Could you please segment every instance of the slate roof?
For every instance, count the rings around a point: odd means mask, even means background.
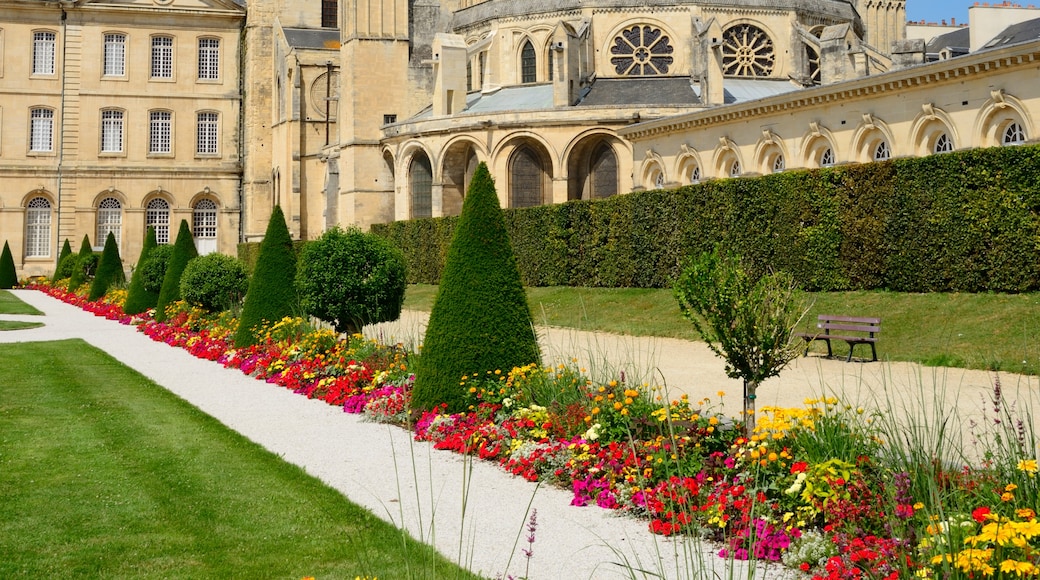
[[[957,55],[968,54],[970,45],[970,29],[966,27],[937,36],[931,39],[926,45],[926,54],[937,54],[944,50],[949,50],[952,54]]]
[[[652,105],[656,106],[673,105],[700,105],[700,100],[691,85],[690,77],[636,77],[632,78],[608,78],[596,79],[590,90],[580,101],[578,107]]]
[[[980,50],[992,49],[1034,40],[1040,38],[1040,18],[1038,18],[1010,26],[996,36],[980,48]]]

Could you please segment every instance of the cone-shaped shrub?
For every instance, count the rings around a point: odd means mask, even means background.
[[[14,260],[7,241],[6,240],[1,254],[0,252],[0,289],[10,289],[16,286],[18,282]]]
[[[418,365],[412,400],[413,408],[427,410],[446,402],[449,412],[465,411],[467,394],[460,385],[461,376],[501,369],[504,373],[517,366],[540,362],[540,355],[526,298],[492,179],[485,164],[481,163],[474,174],[466,196],[432,311]]]
[[[186,220],[182,220],[179,229],[174,245],[172,254],[168,263],[156,307],[155,320],[161,322],[166,321],[166,307],[181,299],[180,290],[180,280],[183,272],[188,262],[198,255],[190,229]]]
[[[70,241],[66,238],[58,257],[54,274],[52,278],[52,283],[70,276],[74,262],[73,261]]]
[[[91,285],[87,300],[94,301],[104,296],[110,287],[125,282],[125,275],[116,240],[113,232],[109,232],[102,253],[94,279]]]
[[[275,205],[263,240],[260,245],[256,265],[249,284],[235,337],[235,344],[238,348],[258,343],[258,339],[253,330],[260,327],[266,322],[276,322],[287,316],[293,316],[299,312],[297,292],[294,283],[296,268],[296,258],[293,250],[291,238],[280,206]]]
[[[132,274],[127,296],[124,306],[124,312],[130,315],[139,314],[155,306],[158,300],[158,292],[148,292],[145,286],[144,275],[144,266],[157,246],[157,240],[154,227],[148,226],[144,244],[136,266]]]
[[[93,252],[88,235],[84,235],[81,246],[76,258],[76,263],[71,274],[68,289],[70,291],[74,291],[83,284],[87,277],[93,270],[94,262]]]
[[[406,267],[403,254],[386,239],[354,228],[343,230],[337,227],[325,232],[321,237],[305,246],[301,254],[297,278],[301,307],[305,313],[334,325],[337,332],[351,334],[359,332],[364,325],[395,320],[400,317],[406,286]]]

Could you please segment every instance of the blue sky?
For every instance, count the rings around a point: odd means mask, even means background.
[[[975,0],[907,0],[906,5],[907,21],[917,21],[924,19],[929,22],[940,22],[945,19],[949,22],[951,18],[956,19],[957,23],[968,23],[968,7],[974,5]],[[1026,1],[1019,0],[1018,3],[1024,5],[1031,3]],[[990,3],[999,3],[999,0],[990,0]]]

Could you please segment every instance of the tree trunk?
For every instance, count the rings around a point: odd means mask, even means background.
[[[757,387],[759,386],[759,382],[749,382],[746,378],[744,381],[744,433],[745,437],[750,437],[754,431],[756,415],[756,403],[755,405]]]

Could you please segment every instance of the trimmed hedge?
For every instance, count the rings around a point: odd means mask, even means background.
[[[237,258],[217,253],[213,253],[203,256],[199,256],[189,261],[182,274],[180,282],[180,294],[186,302],[212,312],[221,312],[232,308],[240,303],[248,288],[249,281],[243,264]]]
[[[182,299],[180,292],[180,281],[187,264],[198,255],[192,234],[186,220],[182,218],[172,252],[166,267],[162,285],[159,292],[154,319],[158,322],[163,322],[167,319],[166,307]]]
[[[799,287],[809,290],[885,289],[909,292],[952,291],[987,291],[1018,292],[1040,290],[1040,146],[979,149],[876,163],[787,172],[759,177],[715,180],[668,191],[644,191],[595,200],[502,211],[525,286],[667,287],[676,279],[686,258],[715,248],[741,255],[752,274],[775,270],[790,271]],[[406,255],[410,283],[438,283],[458,217],[413,220],[373,226],[372,231],[393,241]]]
[[[76,254],[75,263],[70,276],[68,288],[69,291],[74,291],[93,275],[99,258],[94,254],[89,239],[89,235],[84,235],[79,252]]]
[[[0,289],[11,289],[18,285],[16,268],[12,253],[10,249],[7,241],[5,241],[2,252],[0,250]]]
[[[278,322],[284,317],[300,313],[298,293],[295,284],[297,260],[290,234],[285,221],[284,214],[279,205],[274,206],[249,283],[238,325],[234,337],[235,347],[240,348],[256,344],[261,340],[254,332],[265,325]]]
[[[66,238],[58,257],[54,274],[52,278],[52,283],[56,283],[59,280],[70,277],[75,263],[69,239]]]
[[[137,263],[132,273],[127,296],[124,303],[124,313],[131,315],[139,314],[155,306],[158,300],[158,291],[151,291],[146,287],[144,271],[150,257],[158,245],[154,226],[147,226],[145,240]],[[165,262],[162,273],[165,274]],[[157,287],[161,288],[161,282]]]
[[[103,251],[99,260],[96,274],[91,284],[87,300],[93,301],[98,300],[106,294],[110,287],[125,283],[125,274],[114,233],[110,231],[107,235]]]

